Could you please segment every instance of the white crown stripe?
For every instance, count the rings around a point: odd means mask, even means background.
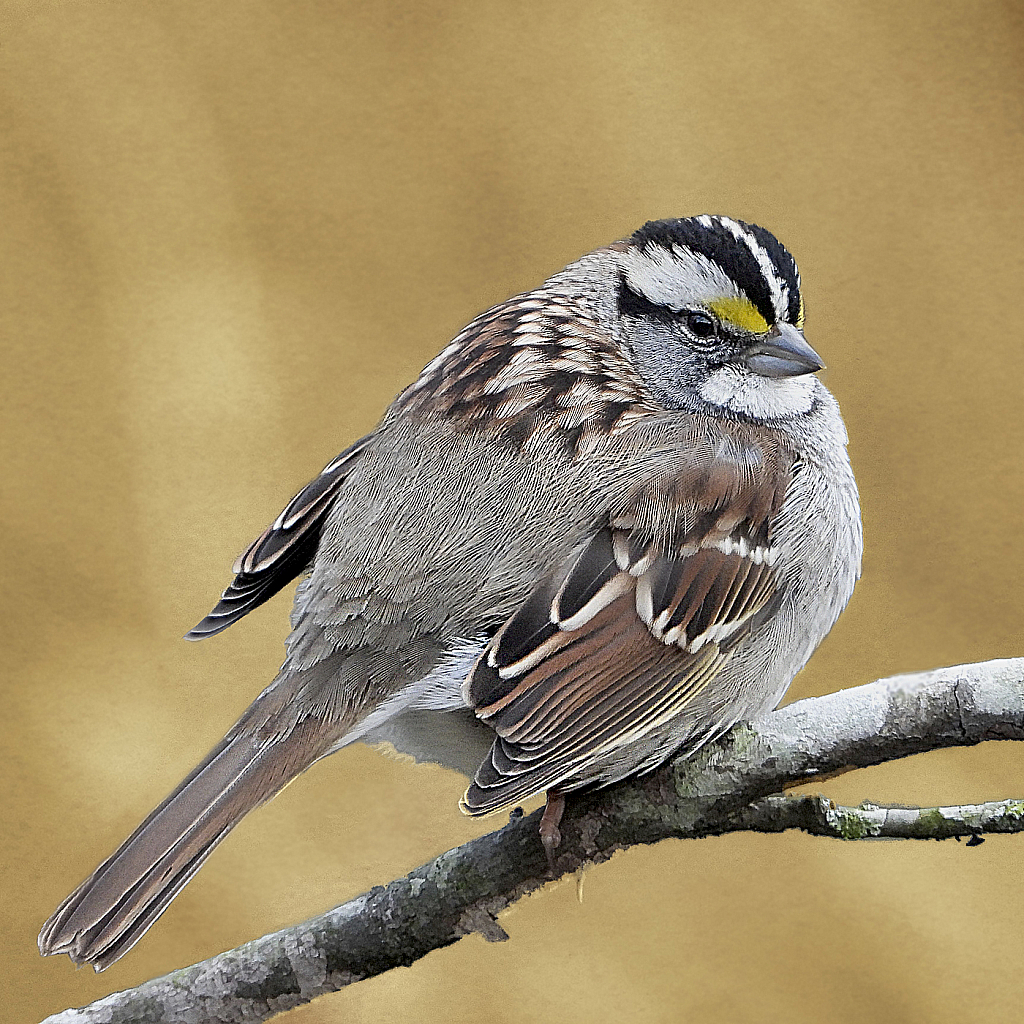
[[[777,317],[782,321],[787,317],[789,304],[789,287],[780,276],[774,262],[769,254],[753,235],[737,222],[728,217],[719,217],[719,223],[728,229],[734,237],[747,245],[755,259],[768,285]]]

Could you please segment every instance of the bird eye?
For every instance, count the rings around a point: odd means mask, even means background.
[[[717,321],[711,314],[698,310],[688,310],[683,313],[683,320],[689,332],[699,339],[708,339],[714,337],[717,333]]]

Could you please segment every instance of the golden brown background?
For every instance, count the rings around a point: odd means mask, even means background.
[[[1024,653],[1022,239],[1024,23],[1019,3],[624,3],[96,1],[5,4],[0,28],[3,528],[3,892],[0,1014],[29,1022],[311,916],[492,826],[459,816],[460,777],[394,762],[359,746],[327,761],[241,825],[133,953],[101,977],[35,954],[35,932],[53,908],[181,777],[270,679],[281,658],[290,595],[283,595],[220,638],[194,646],[179,639],[221,592],[233,558],[332,455],[371,427],[391,397],[475,313],[651,218],[721,211],[770,226],[802,266],[810,336],[845,412],[863,498],[867,549],[863,580],[846,614],[790,693],[806,696],[901,671]],[[1014,1018],[1020,1010],[1024,837],[964,844],[843,844],[793,834],[673,843],[632,851],[589,873],[582,906],[571,883],[552,886],[502,918],[512,941],[490,946],[477,937],[293,1013],[293,1021],[500,1022],[957,1022]],[[1024,796],[1021,753],[995,745],[916,758],[828,784],[836,798],[948,802]]]

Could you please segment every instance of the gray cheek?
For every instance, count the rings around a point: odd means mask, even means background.
[[[679,334],[666,325],[641,321],[625,333],[630,345],[637,370],[654,393],[670,408],[682,405],[686,397],[694,394],[697,381],[702,378],[703,361],[686,347]]]

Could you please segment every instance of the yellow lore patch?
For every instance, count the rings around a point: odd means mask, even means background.
[[[729,296],[709,302],[705,304],[727,325],[757,334],[767,333],[770,328],[764,317],[748,298]]]

